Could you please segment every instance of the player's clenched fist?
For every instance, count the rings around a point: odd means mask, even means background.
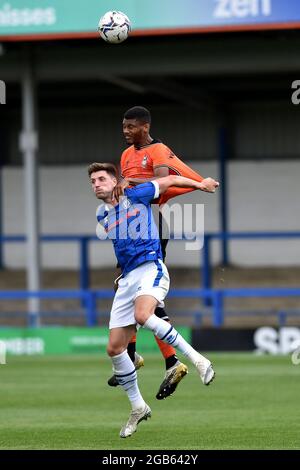
[[[210,177],[203,179],[201,183],[200,182],[201,190],[207,192],[214,193],[217,187],[218,189],[219,185],[219,182]]]
[[[120,197],[124,196],[124,190],[129,186],[129,182],[125,179],[123,181],[119,182],[116,186],[113,191],[113,197],[119,202]]]

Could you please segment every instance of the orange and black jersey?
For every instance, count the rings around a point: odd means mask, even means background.
[[[201,182],[204,178],[197,173],[176,156],[171,149],[158,140],[153,140],[151,143],[142,147],[138,148],[132,145],[122,153],[121,160],[121,173],[124,178],[144,178],[146,179],[154,177],[154,170],[158,168],[165,167],[169,169],[169,174],[173,174],[182,176]],[[172,187],[167,190],[167,192],[160,196],[159,204],[163,204],[171,198],[183,194],[193,191],[193,189]]]

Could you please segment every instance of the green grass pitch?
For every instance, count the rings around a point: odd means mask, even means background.
[[[131,438],[119,439],[119,430],[129,416],[130,407],[126,396],[121,388],[111,388],[106,385],[106,380],[111,374],[110,360],[103,355],[57,356],[23,358],[9,357],[6,365],[0,365],[0,449],[104,449],[108,450],[157,449],[167,450],[184,449],[300,449],[299,391],[300,387],[300,366],[293,365],[289,356],[284,357],[256,356],[252,354],[209,354],[216,371],[216,380],[208,387],[202,385],[194,367],[190,365],[188,374],[179,385],[174,395],[163,401],[156,401],[155,395],[164,373],[164,365],[160,355],[145,355],[145,367],[138,372],[140,388],[146,400],[152,409],[152,419],[139,424],[138,430]]]

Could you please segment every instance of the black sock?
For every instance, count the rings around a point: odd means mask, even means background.
[[[166,367],[166,369],[168,369],[174,366],[178,360],[177,356],[175,355],[173,355],[165,359]]]
[[[163,309],[165,308],[157,307],[155,310],[155,315],[164,320],[169,322],[169,318],[165,310]]]
[[[168,322],[169,322],[169,319],[165,310],[163,309],[165,308],[157,307],[154,312],[156,316]],[[178,360],[177,356],[176,355],[172,355],[165,359],[166,370],[174,366]]]
[[[128,354],[132,362],[134,363],[135,359],[136,346],[136,342],[132,342],[128,344],[127,349]]]

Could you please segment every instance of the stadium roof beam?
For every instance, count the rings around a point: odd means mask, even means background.
[[[177,83],[173,80],[168,79],[163,81],[156,81],[156,85],[150,85],[149,90],[179,103],[194,109],[203,111],[203,110],[208,108],[211,109],[216,107],[216,99],[211,96],[208,92],[204,93],[197,90],[196,92],[189,90],[185,87]]]
[[[100,80],[113,84],[121,88],[123,88],[129,91],[140,94],[145,94],[147,89],[143,86],[126,79],[119,77],[110,75],[106,75],[102,74],[99,77]]]
[[[79,78],[90,77],[103,73],[103,64],[105,64],[105,73],[118,76],[129,77],[170,75],[207,76],[211,75],[244,74],[275,73],[294,70],[300,70],[300,59],[299,55],[300,41],[276,41],[268,39],[264,39],[262,48],[262,41],[239,38],[239,41],[227,38],[225,41],[205,40],[194,42],[192,47],[189,41],[170,42],[167,40],[156,43],[131,43],[125,53],[123,48],[115,49],[113,56],[109,48],[79,48],[64,50],[49,50],[46,57],[43,49],[39,55],[39,72],[44,79],[44,74],[51,79],[52,74],[56,72]],[[78,57],[82,57],[82,67],[78,66]],[[101,54],[101,61],[97,58]]]
[[[188,38],[182,38],[176,43],[166,39],[154,42],[150,41],[141,43],[133,42],[123,47],[115,48],[112,55],[110,47],[102,46],[98,43],[83,42],[75,47],[69,42],[49,45],[45,54],[45,46],[37,43],[33,46],[36,60],[37,78],[42,81],[77,80],[94,80],[104,73],[109,76],[136,77],[152,77],[162,75],[200,77],[242,75],[276,74],[300,71],[300,35],[293,37],[287,37],[283,40],[267,37],[262,38],[237,37],[228,37],[222,41],[211,38],[194,38],[192,43]],[[6,54],[0,57],[1,79],[9,81],[20,81],[21,71],[19,67],[20,59],[20,50],[15,46],[6,46]]]
[[[163,97],[197,110],[202,110],[210,105],[210,107],[216,105],[215,101],[211,97],[202,95],[200,101],[198,94],[197,95],[187,91],[185,87],[179,85],[170,80],[166,84],[166,81],[154,81],[152,80],[143,85],[137,83],[130,80],[119,77],[100,74],[99,79],[138,94],[145,94],[150,92],[155,93]]]

